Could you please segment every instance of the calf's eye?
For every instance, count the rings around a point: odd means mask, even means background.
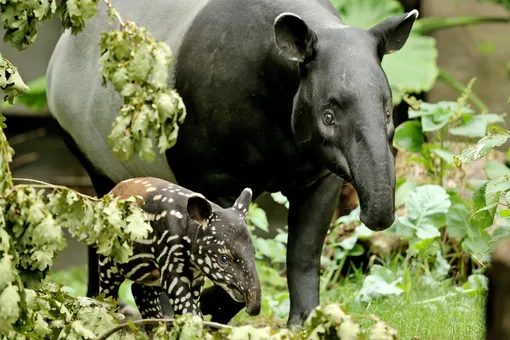
[[[222,264],[226,264],[228,261],[228,257],[225,255],[221,255],[220,260],[220,261]]]
[[[334,116],[332,110],[329,109],[325,111],[323,115],[323,122],[327,125],[333,125],[335,121]]]

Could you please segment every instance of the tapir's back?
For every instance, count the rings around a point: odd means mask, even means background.
[[[105,3],[99,2],[99,12],[91,20],[82,32],[73,37],[69,30],[62,35],[53,53],[47,72],[47,87],[48,103],[50,110],[59,123],[73,138],[81,150],[94,166],[116,182],[135,176],[153,176],[176,182],[173,173],[169,168],[163,155],[159,154],[153,163],[144,162],[135,157],[129,162],[121,162],[115,159],[107,142],[107,137],[112,128],[112,124],[119,111],[122,101],[111,85],[106,88],[102,87],[98,61],[100,57],[99,42],[101,33],[112,29],[108,22]],[[166,41],[176,56],[184,34],[196,14],[209,0],[153,0],[149,2],[136,0],[114,0],[113,3],[125,19],[134,21],[137,25],[146,27],[157,39]],[[173,86],[173,67],[169,79],[171,88]],[[119,28],[116,22],[114,28]]]
[[[311,20],[312,26],[329,20],[338,21],[337,15],[328,0],[134,0],[114,0],[113,3],[124,18],[147,28],[156,38],[167,42],[176,59],[170,72],[169,86],[174,87],[175,73],[174,66],[185,83],[176,89],[187,95],[186,107],[190,107],[187,118],[188,126],[180,130],[180,136],[187,133],[188,137],[178,140],[186,145],[182,154],[189,156],[176,160],[188,168],[203,168],[196,164],[188,164],[195,159],[205,158],[189,140],[199,138],[208,156],[214,141],[206,140],[207,136],[200,135],[200,128],[213,130],[212,136],[222,134],[233,135],[234,130],[245,136],[243,129],[251,129],[256,136],[260,130],[268,131],[267,126],[274,129],[275,122],[266,122],[266,112],[257,120],[252,116],[263,102],[271,103],[284,100],[290,117],[293,93],[288,99],[276,98],[260,98],[256,103],[253,98],[279,94],[264,88],[267,82],[283,83],[279,72],[269,74],[263,64],[269,55],[280,58],[278,65],[288,64],[275,50],[272,24],[277,15],[288,10]],[[99,2],[99,11],[87,25],[84,31],[73,37],[68,30],[60,39],[51,58],[47,74],[48,103],[50,110],[59,123],[72,137],[84,155],[96,169],[117,183],[128,178],[152,176],[175,182],[175,177],[164,156],[157,151],[155,162],[149,163],[135,157],[129,162],[122,162],[116,159],[106,141],[122,102],[110,83],[107,88],[102,87],[98,61],[100,57],[99,45],[100,33],[110,30],[104,4]],[[231,157],[230,150],[214,144],[219,159]],[[270,146],[270,152],[282,144],[280,135],[264,144]],[[215,98],[210,92],[213,86],[221,87]],[[183,49],[190,53],[180,54],[181,44],[185,38]],[[238,158],[234,164],[251,164]],[[240,112],[252,117],[248,121],[240,116]],[[244,153],[237,153],[235,157],[246,157]],[[201,46],[213,44],[209,50]],[[191,53],[189,46],[198,46]],[[296,83],[285,78],[284,83]],[[265,81],[261,76],[273,78]],[[280,113],[280,106],[273,106]],[[239,119],[243,119],[244,123],[239,125]],[[251,146],[246,149],[261,149]],[[214,124],[203,124],[211,120]],[[188,93],[181,88],[188,87]]]

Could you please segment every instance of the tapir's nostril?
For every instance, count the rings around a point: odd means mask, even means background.
[[[393,210],[386,211],[382,211],[379,209],[372,209],[371,212],[369,208],[368,211],[362,210],[360,216],[360,220],[370,229],[374,231],[380,231],[388,229],[394,222],[395,218]]]

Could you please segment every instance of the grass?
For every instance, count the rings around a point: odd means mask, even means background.
[[[402,294],[373,300],[369,303],[358,302],[355,298],[357,293],[362,286],[365,275],[357,273],[330,288],[321,290],[321,303],[338,303],[344,306],[348,313],[354,315],[374,314],[398,331],[400,339],[425,340],[454,340],[458,339],[467,340],[483,339],[484,333],[484,313],[485,293],[478,291],[468,293],[456,291],[450,280],[446,280],[433,287],[424,285],[418,275],[411,275]],[[252,318],[242,311],[231,322],[232,326],[249,323],[259,326],[285,327],[288,310],[288,294],[285,290],[263,286],[263,293],[264,297],[262,315]],[[86,291],[86,267],[79,266],[63,271],[54,272],[49,279],[73,288],[75,295],[84,295]],[[133,303],[129,288],[125,283],[120,296],[131,303]],[[359,319],[363,329],[367,329],[372,323]]]
[[[349,314],[374,314],[398,331],[400,339],[426,340],[433,339],[443,339],[447,340],[462,339],[482,339],[484,334],[484,312],[485,294],[479,292],[467,293],[452,293],[453,287],[449,285],[445,285],[433,288],[417,287],[410,293],[403,293],[399,296],[378,299],[368,303],[357,302],[354,297],[362,285],[358,280],[347,282],[336,288],[322,293],[322,302],[328,303],[335,302],[345,306]]]

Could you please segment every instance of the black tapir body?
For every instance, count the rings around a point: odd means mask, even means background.
[[[343,180],[352,182],[360,197],[361,219],[372,230],[383,230],[394,222],[394,202],[395,180],[394,158],[390,148],[393,132],[391,90],[381,64],[384,55],[399,50],[405,43],[418,13],[414,11],[389,18],[368,30],[345,25],[328,0],[154,0],[149,2],[132,0],[113,0],[114,4],[125,18],[147,28],[171,47],[176,59],[170,71],[169,86],[176,88],[186,104],[187,117],[180,129],[177,144],[151,163],[140,161],[123,162],[116,160],[107,143],[107,138],[122,101],[111,86],[102,87],[98,69],[100,31],[110,30],[104,4],[100,3],[100,12],[77,37],[65,32],[54,51],[47,74],[49,108],[65,133],[66,142],[83,163],[90,175],[98,195],[104,195],[121,181],[129,178],[151,176],[174,182],[202,194],[223,207],[231,206],[242,188],[251,187],[255,198],[264,192],[282,191],[289,198],[287,270],[291,304],[288,324],[299,325],[319,302],[319,275],[321,250]],[[200,306],[204,314],[213,314],[212,321],[227,322],[244,306],[232,300],[220,287],[214,286],[202,293]],[[92,251],[89,261],[89,297],[98,293],[97,258]]]
[[[120,264],[100,255],[99,267],[100,277],[100,293],[117,298],[119,287],[125,278],[132,280],[132,292],[142,318],[163,318],[163,313],[159,298],[163,291],[168,295],[173,313],[181,315],[187,313],[202,316],[197,303],[206,277],[222,288],[236,301],[246,303],[246,312],[251,315],[259,315],[261,306],[261,290],[255,263],[255,249],[245,221],[253,192],[246,187],[231,207],[223,208],[209,201],[202,195],[188,190],[176,184],[152,177],[127,179],[114,187],[110,195],[124,199],[136,196],[138,204],[147,214],[153,229],[146,240],[135,243],[133,253],[128,262]]]

